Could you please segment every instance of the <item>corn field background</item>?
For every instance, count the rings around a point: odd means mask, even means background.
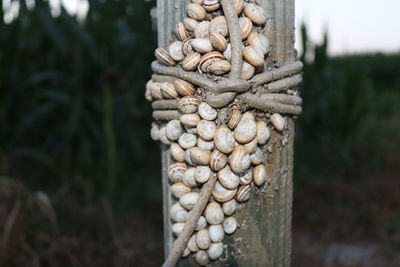
[[[150,66],[156,46],[156,34],[152,26],[150,11],[156,1],[92,0],[86,19],[79,21],[63,9],[59,15],[53,17],[47,1],[35,0],[35,8],[29,8],[21,0],[19,14],[10,24],[0,20],[0,266],[159,266],[162,260],[162,225],[159,143],[150,140],[151,108],[144,98],[144,85],[151,75]],[[400,49],[398,54],[363,54],[332,57],[327,54],[328,39],[319,45],[308,39],[307,29],[304,25],[298,38],[303,43],[304,81],[301,86],[304,109],[296,124],[293,266],[393,266],[400,261],[400,197],[397,191],[400,185]]]

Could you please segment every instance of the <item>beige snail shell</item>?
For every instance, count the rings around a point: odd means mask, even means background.
[[[185,114],[181,115],[180,120],[181,123],[186,126],[192,127],[196,127],[197,125],[200,121],[201,120],[199,115],[195,113],[191,114]]]
[[[224,16],[218,16],[211,20],[209,27],[209,33],[218,33],[225,37],[226,36],[228,35],[228,29],[226,20]]]
[[[181,135],[183,132],[183,130],[181,124],[179,120],[172,120],[168,122],[166,126],[166,131],[165,133],[168,139],[174,141],[178,140],[178,139]]]
[[[214,32],[210,34],[210,38],[209,36],[212,45],[215,49],[221,52],[225,51],[227,47],[227,41],[224,36],[218,33]]]
[[[161,82],[160,88],[164,98],[169,99],[175,99],[179,96],[178,95],[173,84],[168,82],[163,82],[162,84]]]
[[[258,33],[254,31],[254,32],[251,33],[248,38],[249,45],[255,48],[260,50],[261,53],[265,55],[266,54],[269,52],[270,46],[269,40],[267,38],[264,34]]]
[[[185,162],[188,163],[188,164],[193,166],[194,165],[191,158],[191,150],[192,148],[188,149],[185,151]]]
[[[231,67],[230,62],[226,60],[216,60],[216,61],[211,63],[208,68],[208,71],[213,74],[216,75],[221,75],[225,74],[230,71]]]
[[[212,151],[214,148],[214,141],[206,141],[203,139],[199,137],[197,141],[197,146],[202,149],[207,150],[208,150]]]
[[[181,79],[176,79],[174,83],[176,91],[181,95],[184,96],[194,95],[196,91],[195,87],[192,84]]]
[[[191,71],[195,69],[198,65],[200,61],[201,56],[199,53],[195,52],[193,52],[185,57],[185,58],[181,63],[182,68],[187,71]]]
[[[187,126],[189,125],[184,125],[184,128],[187,133],[196,134],[197,136],[197,127]]]
[[[224,234],[225,234],[221,224],[216,224],[218,225],[210,225],[208,229],[210,240],[215,243],[220,242],[222,242],[224,238]]]
[[[257,142],[259,145],[263,145],[266,144],[270,136],[270,132],[265,121],[261,120],[260,120],[256,122],[257,128]],[[253,153],[252,151],[251,153]]]
[[[179,144],[175,143],[172,143],[170,147],[170,153],[173,159],[178,162],[184,162],[185,160],[185,150],[181,148]]]
[[[193,147],[195,148],[192,148],[190,153],[191,157],[191,162],[192,160],[193,165],[207,165],[210,163],[211,155],[211,151],[207,150],[204,150],[197,147]]]
[[[231,234],[235,232],[237,228],[237,220],[233,217],[229,217],[225,219],[223,223],[223,228],[226,234]]]
[[[259,67],[263,66],[264,62],[264,55],[259,52],[260,51],[251,46],[246,46],[243,50],[243,56],[246,61],[255,67]]]
[[[201,100],[195,96],[186,96],[182,98],[181,98],[178,103],[178,110],[181,112],[185,114],[189,114],[197,112],[199,106],[201,102]]]
[[[244,185],[240,186],[237,192],[236,196],[236,200],[239,202],[244,202],[249,200],[251,193],[251,185]]]
[[[204,266],[208,264],[209,263],[209,259],[208,254],[207,252],[203,250],[198,250],[200,251],[197,251],[195,255],[195,259],[196,263],[202,266]]]
[[[191,188],[180,182],[176,183],[174,183],[170,188],[172,195],[179,199],[182,196],[187,193],[191,192]]]
[[[185,56],[183,53],[183,45],[181,41],[176,41],[172,43],[171,43],[169,47],[168,51],[171,57],[172,58],[176,61],[181,61],[183,60]]]
[[[211,121],[215,120],[218,114],[217,111],[208,104],[206,102],[202,102],[198,107],[198,112],[201,118],[205,119],[203,120],[207,120]]]
[[[193,234],[190,238],[187,244],[188,249],[192,252],[197,252],[199,249],[196,242],[196,234]]]
[[[188,133],[184,133],[179,137],[178,142],[179,144],[182,148],[187,149],[191,148],[195,146],[197,142],[197,138],[196,135]]]
[[[145,97],[147,101],[152,102],[154,100],[152,95],[151,92],[150,87],[153,82],[152,80],[149,80],[146,84]]]
[[[228,153],[232,152],[235,146],[235,140],[234,135],[230,129],[226,127],[221,127],[216,130],[215,134],[214,139],[215,146],[220,152],[228,154]]]
[[[227,166],[219,171],[218,172],[218,180],[222,186],[223,186],[228,189],[234,189],[239,185],[240,179],[239,181],[239,176],[232,172],[229,166]]]
[[[273,113],[270,118],[271,122],[277,131],[282,131],[284,129],[285,125],[285,118],[279,114],[277,113]]]
[[[212,174],[210,167],[206,166],[197,166],[195,171],[195,175],[194,177],[196,181],[196,182],[200,183],[204,183],[208,181]]]
[[[189,37],[189,35],[183,23],[184,22],[178,22],[176,25],[175,29],[175,33],[177,37],[180,41],[182,41]]]
[[[157,48],[155,51],[155,56],[159,62],[167,66],[172,66],[176,65],[176,63],[171,57],[168,52],[163,48]]]
[[[188,210],[194,209],[193,208],[194,206],[198,200],[199,196],[199,193],[197,192],[190,192],[182,196],[179,200],[180,205],[184,208]]]
[[[207,222],[204,216],[200,216],[195,228],[196,232],[197,231],[201,230],[207,227]]]
[[[198,24],[199,22],[196,20],[192,18],[185,18],[183,21],[183,25],[185,26],[186,30],[190,32],[194,32],[195,28]]]
[[[153,98],[156,99],[163,99],[163,95],[161,91],[161,84],[157,82],[150,82],[152,83],[148,83],[147,86],[150,91]]]
[[[176,222],[186,222],[189,212],[180,205],[179,202],[177,202],[171,207],[170,211],[170,215],[172,220]]]
[[[196,243],[199,249],[206,249],[210,246],[211,242],[209,237],[208,230],[206,229],[202,229],[196,233]]]
[[[227,216],[230,216],[235,213],[236,210],[238,205],[237,201],[234,199],[233,199],[229,201],[224,203],[223,204],[222,206],[224,214]]]
[[[236,146],[229,157],[229,163],[231,168],[233,172],[239,174],[241,173],[250,167],[251,162],[250,157],[248,153],[246,148],[244,146],[238,145],[240,146]]]
[[[180,162],[170,165],[167,171],[168,176],[171,182],[175,183],[177,182],[181,182],[184,176],[184,174],[187,168],[185,163],[178,163]]]
[[[261,25],[265,23],[267,18],[266,19],[266,14],[264,9],[262,7],[252,3],[248,3],[250,4],[246,4],[244,8],[244,13],[254,24]]]
[[[216,202],[210,202],[206,207],[204,213],[204,215],[208,223],[212,225],[216,225],[222,223],[222,222],[224,218],[224,214],[222,208],[220,204]]]
[[[191,0],[191,2],[199,5],[203,5],[204,0]]]
[[[194,34],[195,38],[208,38],[209,36],[209,32],[210,22],[208,21],[203,21],[199,23],[195,28]]]
[[[253,140],[256,136],[257,130],[256,123],[254,119],[246,118],[242,118],[239,123],[236,127],[234,131],[235,139],[240,143],[248,143]]]
[[[241,78],[245,80],[248,80],[252,78],[253,77],[256,70],[255,67],[250,64],[246,61],[243,61],[242,68]]]
[[[257,148],[255,152],[250,156],[252,166],[253,165],[258,165],[265,161],[266,159],[265,153],[259,148]]]
[[[210,71],[208,69],[211,64],[218,60],[223,60],[224,58],[224,57],[221,53],[216,51],[212,51],[205,54],[200,58],[200,61],[198,67],[202,72],[206,72]]]
[[[201,6],[197,4],[192,3],[188,5],[187,4],[186,12],[187,10],[187,14],[189,17],[194,19],[200,21],[204,19],[206,15],[206,10]]]
[[[223,203],[229,201],[234,198],[237,192],[237,189],[229,190],[224,187],[217,181],[213,190],[212,193],[213,198],[217,201]]]
[[[203,3],[203,8],[207,11],[209,12],[217,10],[220,6],[219,0],[204,0]]]
[[[190,167],[192,168],[188,168],[185,172],[182,181],[185,185],[191,188],[195,188],[197,185],[197,184],[194,178],[195,173],[195,169],[194,167]]]
[[[150,133],[152,140],[156,141],[160,139],[160,129],[158,125],[154,123],[152,123],[152,125]]]
[[[191,43],[193,39],[189,38],[185,39],[182,43],[182,51],[185,56],[187,56],[193,53],[194,51],[191,45]]]
[[[217,171],[225,167],[228,161],[228,159],[226,155],[222,153],[217,150],[214,150],[211,155],[210,166],[212,170]]]
[[[193,39],[192,43],[191,43],[194,50],[200,53],[206,53],[212,51],[213,49],[211,42],[208,38],[195,38],[197,39]]]
[[[266,170],[264,165],[259,165],[255,167],[254,167],[253,171],[254,183],[258,186],[262,186],[265,182],[267,179],[267,175]]]
[[[257,147],[258,141],[257,137],[253,139],[253,140],[246,144],[244,144],[244,146],[247,150],[249,154],[253,154],[256,151]]]
[[[244,40],[248,38],[251,33],[253,26],[251,20],[245,17],[240,17],[239,20],[239,25],[241,33],[241,39]]]
[[[213,140],[217,127],[214,121],[201,120],[197,125],[197,132],[199,136],[203,139],[207,141],[209,141]]]
[[[178,235],[182,232],[185,225],[185,223],[179,222],[178,223],[174,223],[171,228],[173,233],[177,236],[180,236]]]
[[[171,142],[166,136],[166,127],[164,126],[160,128],[160,140],[163,144],[170,145],[171,143]]]
[[[227,125],[231,130],[235,129],[239,122],[240,122],[242,115],[240,111],[236,108],[231,108],[228,110],[227,121]]]
[[[207,251],[208,255],[211,260],[216,260],[223,254],[224,250],[224,246],[222,242],[217,242],[219,243],[212,243],[208,249]]]
[[[236,12],[238,15],[243,11],[244,5],[244,0],[233,0],[233,2]]]
[[[191,252],[190,251],[186,246],[184,250],[185,251],[183,251],[181,256],[183,257],[181,258],[184,258],[190,255]]]

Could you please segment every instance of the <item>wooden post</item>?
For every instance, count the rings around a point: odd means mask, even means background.
[[[223,242],[228,245],[228,254],[226,260],[213,262],[213,266],[289,266],[291,249],[291,217],[293,185],[292,181],[293,169],[293,151],[294,123],[292,119],[288,119],[288,129],[282,135],[273,130],[270,141],[272,152],[265,165],[272,184],[266,192],[257,191],[240,211],[236,212],[235,216],[240,224],[240,228],[231,236],[227,236]],[[268,58],[267,66],[273,63],[280,65],[295,60],[294,41],[294,0],[257,0],[258,4],[264,7],[268,15],[265,32],[267,36],[273,45],[272,56]],[[176,23],[184,18],[186,6],[191,0],[157,0],[158,40],[158,46],[166,48],[174,39],[173,34]],[[164,210],[164,233],[165,255],[169,253],[173,240],[169,211],[171,204],[171,197],[166,170],[171,161],[167,146],[162,145],[162,171]],[[190,257],[181,261],[179,266],[197,266]]]

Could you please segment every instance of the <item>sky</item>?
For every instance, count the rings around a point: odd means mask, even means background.
[[[324,31],[328,31],[329,43],[328,52],[333,55],[368,52],[400,52],[400,0],[307,0],[295,0],[296,6],[296,33],[298,37],[301,23],[306,23],[311,40],[315,42],[321,42]],[[88,7],[87,0],[50,0],[51,3],[55,10],[61,1],[70,13],[78,13],[78,17],[83,17],[87,11]],[[3,5],[7,5],[11,0],[3,0]],[[300,50],[301,48],[298,41],[295,46]],[[32,2],[35,0],[27,0],[27,2]],[[131,0],[134,1],[146,1],[144,0]]]

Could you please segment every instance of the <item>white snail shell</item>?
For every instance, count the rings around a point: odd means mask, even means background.
[[[196,127],[198,123],[199,123],[201,119],[199,115],[195,113],[191,114],[185,114],[181,115],[180,120],[181,123],[186,126],[192,127]]]
[[[192,43],[191,43],[194,50],[200,53],[206,53],[212,51],[213,48],[211,42],[208,38],[195,38],[197,39],[193,39]]]
[[[206,166],[197,166],[195,172],[195,178],[196,182],[200,183],[204,183],[208,181],[212,174],[210,167]]]
[[[188,249],[192,252],[197,252],[199,249],[196,242],[196,234],[193,234],[189,240],[187,245]]]
[[[189,256],[191,252],[190,251],[186,246],[183,252],[182,251],[182,256],[183,258]]]
[[[201,21],[196,27],[194,32],[195,38],[208,38],[209,36],[209,32],[210,22],[208,21]]]
[[[194,147],[196,145],[197,139],[196,135],[188,133],[183,133],[178,140],[179,144],[182,148],[187,149]]]
[[[256,123],[254,119],[244,117],[244,114],[243,116],[239,123],[236,127],[234,131],[235,135],[235,139],[240,143],[248,143],[253,140],[256,136],[257,130]]]
[[[165,135],[166,133],[167,138],[173,141],[176,141],[180,136],[183,132],[183,130],[181,124],[179,120],[170,120],[166,126],[166,130]]]
[[[231,61],[232,51],[232,47],[230,43],[228,43],[226,48],[223,53],[223,56],[229,61]]]
[[[154,100],[150,90],[146,85],[145,96],[145,98],[147,101],[152,102]],[[148,83],[151,82],[150,80]]]
[[[267,179],[267,175],[266,170],[264,165],[259,165],[255,167],[254,167],[253,171],[254,183],[258,186],[262,186],[265,182]]]
[[[233,172],[239,174],[241,173],[250,167],[251,162],[250,157],[248,153],[246,148],[240,145],[235,147],[231,154],[229,158],[229,163],[231,168]]]
[[[191,45],[191,43],[193,39],[189,38],[185,39],[182,43],[182,50],[185,56],[187,56],[193,53],[194,51]]]
[[[230,130],[226,127],[221,127],[216,130],[214,138],[215,147],[220,151],[227,154],[233,151],[233,150],[235,146],[235,140],[234,135],[231,130]]]
[[[207,141],[209,141],[213,140],[217,127],[214,121],[202,120],[197,124],[197,132],[199,136],[203,139]]]
[[[189,210],[193,209],[194,206],[198,200],[199,196],[199,193],[197,192],[191,192],[182,196],[179,201],[180,205],[186,209]]]
[[[198,21],[192,18],[185,18],[183,21],[183,25],[185,26],[186,30],[190,32],[194,32],[195,28],[198,24]]]
[[[208,254],[207,252],[203,250],[198,250],[200,251],[197,251],[195,255],[195,259],[196,263],[202,266],[204,266],[208,264],[209,260]]]
[[[208,230],[206,229],[202,229],[196,233],[196,243],[199,249],[207,249],[210,245],[211,242],[209,237]]]
[[[251,193],[251,185],[242,185],[244,186],[240,186],[237,192],[236,199],[239,202],[244,202],[248,200],[249,200]]]
[[[206,141],[203,139],[199,137],[197,141],[197,146],[202,149],[207,150],[208,150],[212,151],[214,148],[214,141]]]
[[[204,0],[203,2],[203,6],[205,10],[209,12],[217,10],[220,6],[219,0]]]
[[[230,190],[225,188],[217,181],[213,190],[212,195],[215,200],[222,203],[229,201],[235,197],[237,190],[237,189]]]
[[[179,235],[182,231],[184,227],[185,223],[179,222],[178,223],[174,223],[172,226],[172,231],[176,236],[180,236]]]
[[[247,185],[251,183],[253,179],[253,173],[251,169],[246,170],[245,172],[241,173],[239,179],[240,177],[240,184],[243,185]]]
[[[233,217],[229,217],[225,219],[223,223],[223,228],[226,234],[231,234],[235,232],[237,228],[237,220]]]
[[[266,15],[265,11],[262,7],[252,3],[248,3],[250,4],[245,5],[244,9],[244,13],[254,24],[261,25],[265,23],[266,21]]]
[[[239,20],[239,25],[241,33],[241,39],[244,40],[248,38],[251,33],[253,25],[250,19],[245,17],[240,17]]]
[[[207,222],[204,216],[200,216],[195,228],[196,232],[197,231],[204,229],[207,225]]]
[[[268,53],[270,48],[270,44],[269,41],[265,35],[260,33],[254,32],[253,32],[249,35],[248,39],[249,45],[259,50],[264,55]]]
[[[241,77],[242,79],[247,80],[251,79],[254,75],[256,69],[252,65],[245,61],[243,61]]]
[[[228,35],[228,29],[226,20],[224,16],[218,16],[211,20],[209,27],[209,32],[212,33],[218,33],[225,37],[226,36]]]
[[[209,72],[215,75],[222,75],[230,71],[231,67],[231,65],[229,61],[225,60],[217,60],[213,62],[212,62],[207,69],[208,71]]]
[[[259,148],[257,148],[255,152],[250,156],[252,166],[253,165],[258,165],[262,163],[266,160],[266,154]]]
[[[249,154],[253,154],[256,150],[258,142],[258,140],[259,139],[255,138],[253,140],[246,144],[244,144],[244,146],[247,150]]]
[[[185,160],[185,150],[182,149],[179,144],[175,143],[172,143],[170,147],[170,153],[173,159],[178,162],[184,162]]]
[[[219,171],[218,172],[218,180],[222,186],[223,186],[228,189],[234,189],[239,185],[240,179],[239,181],[239,176],[232,172],[230,167],[228,166],[227,166]]]
[[[187,15],[192,18],[196,20],[200,21],[204,19],[206,15],[206,10],[201,6],[197,4],[191,3],[193,4],[189,4],[186,9],[187,11]]]
[[[282,131],[284,129],[285,125],[285,118],[280,115],[281,114],[275,113],[273,114],[272,114],[270,118],[271,122],[277,131]]]
[[[181,163],[179,162],[171,165],[169,167],[167,171],[168,176],[171,182],[175,183],[177,182],[181,182],[183,178],[185,172],[187,168],[185,163]]]
[[[188,164],[193,166],[194,165],[191,158],[191,152],[192,148],[188,149],[185,151],[185,162],[188,163]]]
[[[163,99],[163,96],[161,90],[161,84],[157,82],[155,82],[149,81],[146,85],[146,87],[150,90],[151,96],[155,99]]]
[[[152,123],[152,125],[150,133],[152,140],[156,141],[160,139],[160,129],[158,125],[154,123]]]
[[[171,144],[171,142],[166,136],[166,127],[164,126],[163,125],[160,129],[160,140],[163,144],[167,144],[167,145]]]
[[[206,102],[202,102],[198,107],[198,112],[201,117],[205,120],[207,120],[212,121],[216,119],[217,115],[217,111],[208,104]]]
[[[171,57],[172,58],[176,61],[180,61],[184,59],[185,55],[183,53],[183,45],[181,41],[176,41],[170,44],[172,45],[169,46],[169,50],[168,50]]]
[[[186,222],[189,212],[180,205],[179,202],[178,202],[173,205],[172,206],[170,212],[171,219],[176,222]]]
[[[260,120],[256,122],[257,130],[257,142],[259,145],[263,145],[266,144],[270,136],[270,132],[265,121],[261,120]]]
[[[224,203],[223,204],[222,206],[224,214],[227,216],[233,215],[236,210],[238,205],[237,200],[233,199],[229,201]]]
[[[189,125],[184,125],[184,129],[185,129],[187,133],[196,134],[197,136],[197,127],[187,126]]]
[[[207,251],[208,255],[211,260],[216,260],[222,255],[224,250],[224,246],[222,242],[217,242],[219,243],[212,243],[208,249]]]
[[[204,213],[204,215],[208,223],[212,225],[216,225],[222,223],[222,222],[224,218],[224,214],[222,208],[220,204],[216,202],[210,202],[206,207]]]
[[[179,199],[183,195],[192,191],[191,188],[180,182],[176,183],[174,183],[170,188],[172,195]]]
[[[225,234],[221,224],[217,224],[219,225],[210,225],[208,229],[209,233],[210,240],[215,243],[220,242],[224,239],[224,234]]]
[[[193,147],[195,148],[192,148],[190,153],[191,157],[191,162],[192,160],[193,165],[207,165],[210,163],[211,155],[211,151],[207,150],[204,150],[197,147]]]
[[[197,185],[197,184],[194,177],[195,172],[195,168],[193,167],[191,167],[186,170],[182,179],[182,182],[187,186],[191,188],[195,188]]]

